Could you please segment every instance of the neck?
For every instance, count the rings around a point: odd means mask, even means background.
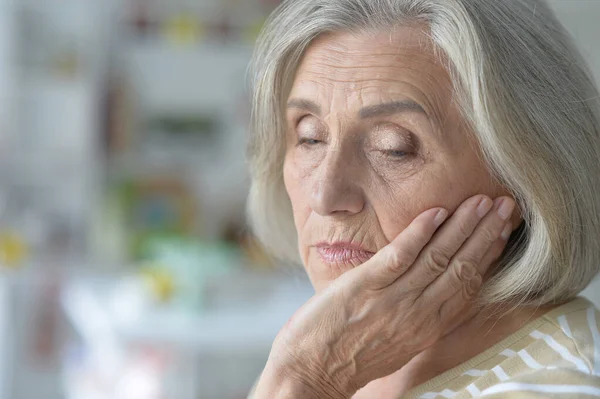
[[[417,386],[463,363],[481,353],[523,327],[529,322],[541,316],[554,307],[497,307],[480,311],[434,345],[418,355],[402,368],[395,373],[383,378],[371,382],[357,393],[353,398],[358,399],[369,397],[395,398],[400,396]]]

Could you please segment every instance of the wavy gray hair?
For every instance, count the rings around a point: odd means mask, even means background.
[[[576,295],[588,285],[600,268],[600,195],[600,104],[594,80],[567,33],[545,2],[538,0],[292,0],[284,2],[271,16],[259,39],[252,64],[253,88],[253,118],[249,152],[252,182],[248,205],[251,224],[260,240],[279,257],[298,260],[297,238],[293,222],[290,201],[283,184],[283,164],[285,153],[285,105],[297,67],[305,50],[317,36],[327,32],[392,29],[400,24],[427,23],[430,37],[453,79],[455,98],[463,117],[477,138],[490,171],[515,197],[523,215],[524,223],[511,239],[498,272],[485,286],[483,297],[488,304],[509,301],[534,305],[566,300]]]

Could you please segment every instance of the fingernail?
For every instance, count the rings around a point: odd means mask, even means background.
[[[441,209],[437,214],[434,220],[435,227],[439,227],[446,219],[448,215],[448,211],[444,209]]]
[[[479,218],[483,218],[491,209],[493,204],[492,203],[490,199],[486,197],[484,197],[480,202],[476,211]]]
[[[507,242],[510,237],[510,236],[512,233],[512,223],[509,222],[505,227],[501,234],[501,238]]]
[[[513,210],[514,210],[515,204],[512,200],[506,199],[505,199],[500,202],[498,209],[498,215],[504,220],[508,220],[512,214]]]

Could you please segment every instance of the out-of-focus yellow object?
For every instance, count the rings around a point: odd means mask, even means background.
[[[158,267],[147,267],[142,272],[142,276],[144,280],[158,300],[162,302],[168,302],[173,296],[175,292],[175,283],[174,276],[164,270],[162,270]]]
[[[28,252],[25,240],[17,234],[10,232],[0,232],[0,266],[2,266],[14,269],[21,267],[22,263],[27,255]]]
[[[254,43],[258,37],[266,22],[266,19],[262,19],[258,20],[254,23],[250,25],[244,30],[243,35],[245,40],[250,43]]]
[[[202,27],[192,14],[180,14],[168,20],[167,20],[163,28],[164,34],[170,42],[181,46],[192,45],[199,41],[203,31]]]

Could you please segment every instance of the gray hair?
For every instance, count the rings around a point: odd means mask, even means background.
[[[257,236],[276,256],[298,260],[297,238],[292,217],[291,204],[283,183],[283,164],[285,153],[285,105],[297,67],[304,52],[315,38],[327,32],[392,29],[400,24],[427,23],[431,40],[452,77],[456,104],[477,140],[492,175],[513,194],[521,210],[524,221],[520,229],[512,236],[497,273],[486,285],[483,296],[486,303],[513,302],[538,305],[570,299],[586,287],[600,268],[600,196],[600,111],[598,93],[591,75],[569,36],[545,2],[537,0],[291,0],[284,2],[271,16],[259,39],[252,64],[253,88],[253,118],[249,152],[252,182],[248,205],[250,221]]]

